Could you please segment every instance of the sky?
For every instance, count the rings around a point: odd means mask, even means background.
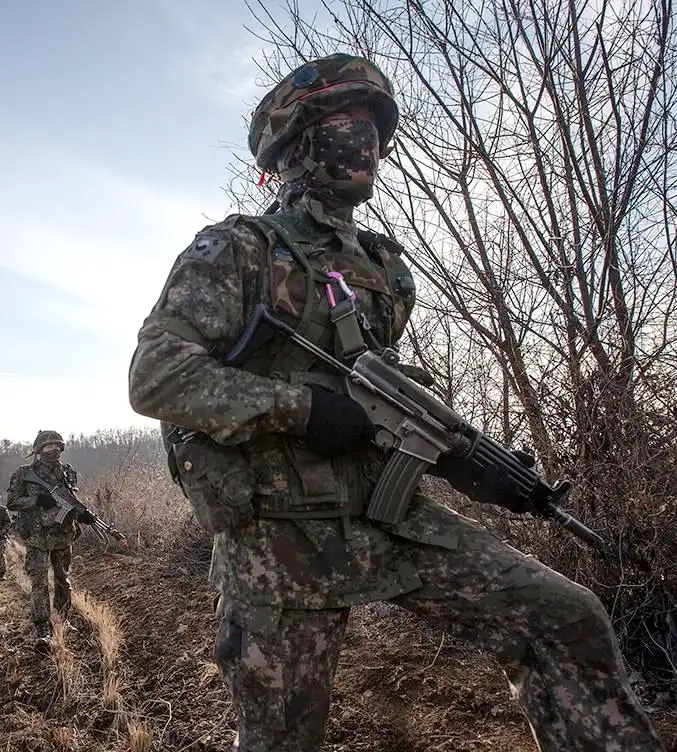
[[[66,435],[157,423],[134,413],[127,400],[127,371],[141,324],[158,297],[172,263],[206,224],[220,220],[233,210],[222,188],[227,182],[226,166],[235,153],[247,158],[245,120],[262,93],[254,61],[263,45],[243,28],[253,23],[243,0],[119,0],[113,3],[78,0],[6,0],[0,3],[0,385],[0,439],[32,440],[40,429],[55,429]]]

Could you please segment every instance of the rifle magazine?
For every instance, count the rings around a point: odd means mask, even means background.
[[[371,521],[391,525],[398,525],[404,520],[410,501],[418,486],[421,478],[430,464],[427,461],[399,451],[395,451],[387,463],[377,483],[368,505],[366,515]]]

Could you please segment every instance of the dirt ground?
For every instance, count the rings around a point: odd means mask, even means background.
[[[86,751],[173,752],[229,750],[234,734],[234,713],[211,657],[216,623],[212,610],[213,594],[205,582],[206,564],[181,559],[175,552],[138,554],[106,553],[77,555],[72,573],[77,594],[72,621],[78,632],[57,630],[51,656],[34,652],[28,613],[27,584],[21,573],[19,548],[12,547],[9,578],[0,584],[0,752]],[[487,658],[444,639],[407,614],[383,604],[353,610],[336,680],[325,751],[421,752],[425,750],[458,751],[535,752],[536,748],[521,712],[511,700],[502,674]],[[655,719],[672,752],[677,751],[676,716],[666,713]]]

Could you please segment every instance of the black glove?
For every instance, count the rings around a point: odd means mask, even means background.
[[[36,504],[44,509],[48,509],[56,506],[56,502],[51,495],[47,494],[38,494],[36,498]]]
[[[511,511],[520,514],[532,511],[534,507],[533,500],[520,494],[516,485],[506,469],[491,466],[480,469],[476,469],[469,463],[448,454],[440,457],[435,467],[434,474],[444,478],[457,490],[465,494],[473,500],[482,503],[490,503],[505,507]],[[528,453],[517,449],[511,453],[526,467],[531,468],[535,463],[535,457]]]
[[[310,448],[325,456],[333,456],[343,454],[356,449],[359,443],[374,439],[375,429],[361,405],[348,396],[334,393],[316,384],[310,384],[312,393],[311,412],[307,428],[306,440]]]
[[[79,514],[78,518],[78,522],[85,524],[91,524],[95,522],[96,518],[90,511],[86,510]]]

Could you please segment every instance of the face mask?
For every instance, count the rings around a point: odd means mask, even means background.
[[[282,185],[277,199],[284,205],[291,202],[311,187],[327,204],[345,204],[355,206],[371,198],[379,164],[379,133],[375,122],[368,118],[356,118],[346,114],[334,114],[305,132],[302,138],[289,148],[280,161],[280,172],[296,167],[307,157],[317,164],[327,176],[326,180],[307,171]]]
[[[353,120],[349,118],[329,120],[316,127],[314,138],[314,158],[326,171],[335,180],[350,180],[357,183],[373,186],[378,168],[379,160],[379,134],[375,123],[370,120]]]
[[[57,448],[58,449],[44,449],[40,451],[39,456],[40,460],[41,460],[47,464],[51,464],[53,465],[58,463],[61,454],[61,450]]]

